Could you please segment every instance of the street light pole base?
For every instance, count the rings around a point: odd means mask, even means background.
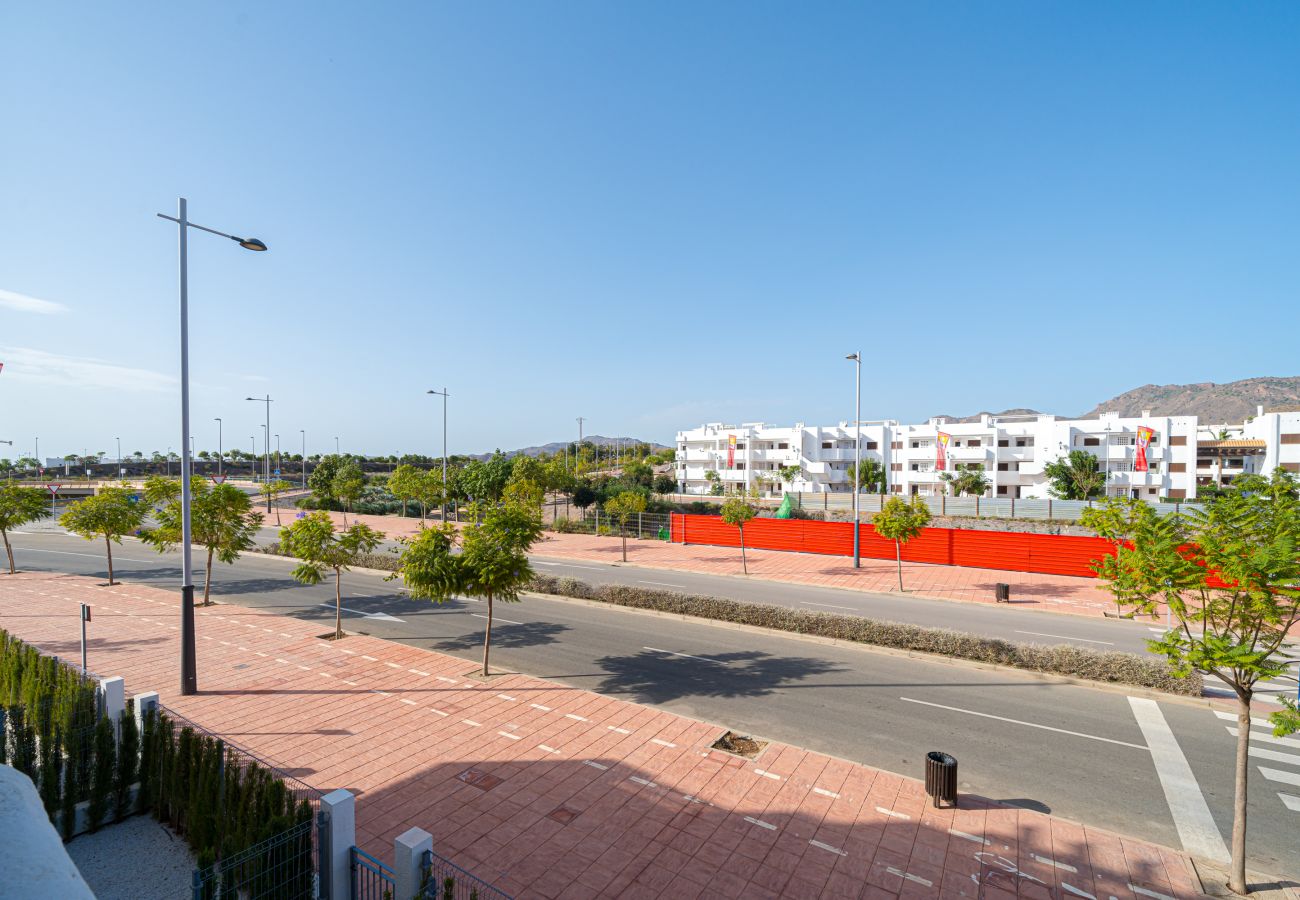
[[[182,585],[180,638],[181,642],[181,695],[193,695],[197,693],[194,598],[194,585]]]

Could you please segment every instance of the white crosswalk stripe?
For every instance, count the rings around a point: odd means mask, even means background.
[[[1271,732],[1271,724],[1266,717],[1251,716],[1252,727],[1250,734],[1249,756],[1255,759],[1284,764],[1296,768],[1295,772],[1259,765],[1259,772],[1267,780],[1300,788],[1300,737],[1274,737]],[[1300,796],[1285,792],[1278,792],[1279,799],[1288,810],[1300,813]],[[1235,721],[1237,716],[1216,710],[1215,715],[1222,719]],[[1234,739],[1239,737],[1239,728],[1225,725],[1225,729]]]

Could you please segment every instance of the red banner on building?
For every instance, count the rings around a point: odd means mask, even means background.
[[[935,467],[936,471],[946,471],[947,453],[948,447],[951,440],[951,435],[943,432],[938,432],[936,442],[936,456]]]
[[[1139,426],[1137,430],[1136,445],[1136,453],[1134,467],[1134,472],[1147,472],[1149,468],[1147,450],[1155,433],[1153,428],[1145,426]]]
[[[727,468],[730,469],[734,467],[734,463],[737,440],[735,434],[728,436]]]

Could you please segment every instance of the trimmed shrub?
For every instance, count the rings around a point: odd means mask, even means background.
[[[110,809],[114,790],[114,780],[116,772],[116,743],[113,725],[107,717],[101,717],[94,728],[94,764],[92,770],[89,797],[88,815],[90,832],[96,832],[103,823]]]
[[[115,821],[120,821],[132,812],[130,801],[130,788],[136,782],[140,757],[140,738],[133,710],[129,705],[121,714],[120,729],[120,742],[114,784],[114,801],[113,805]]]
[[[594,586],[572,578],[537,575],[530,586],[532,591],[591,600],[620,606],[665,612],[904,650],[927,653],[1107,683],[1128,684],[1181,695],[1201,696],[1204,682],[1199,672],[1179,679],[1163,660],[1115,651],[1097,651],[1065,645],[1043,646],[988,638],[957,631],[870,619],[856,616],[818,612],[614,584]]]

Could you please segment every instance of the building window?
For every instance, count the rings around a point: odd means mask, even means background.
[[[736,462],[735,465],[735,469],[742,470],[746,467],[744,462]]]
[[[998,471],[1009,471],[1009,463],[1003,462],[998,462]]]
[[[1017,438],[1016,443],[1017,447],[1034,447],[1034,440],[1031,436],[1026,438]]]
[[[878,446],[877,442],[873,441],[867,441],[865,444],[865,449],[870,450],[877,450]]]
[[[903,469],[902,463],[895,462],[890,464],[890,471],[901,472]]]
[[[998,439],[998,447],[1009,447],[1009,439]]]
[[[1007,495],[1007,486],[1003,485],[999,485],[997,491],[998,495]]]
[[[821,445],[821,449],[833,449],[833,442],[829,441],[823,441]]]
[[[1171,446],[1186,446],[1187,442],[1187,435],[1172,435],[1169,442]]]
[[[899,450],[903,449],[903,443],[900,441],[891,442],[891,450]]]
[[[969,439],[966,443],[967,447],[977,448],[981,446],[981,439]]]
[[[1084,437],[1082,442],[1083,446],[1100,446],[1100,439],[1096,437]]]
[[[744,450],[746,446],[744,442],[739,442],[734,446],[738,450]]]
[[[784,442],[779,442],[776,449],[785,450],[789,448],[788,443]]]

